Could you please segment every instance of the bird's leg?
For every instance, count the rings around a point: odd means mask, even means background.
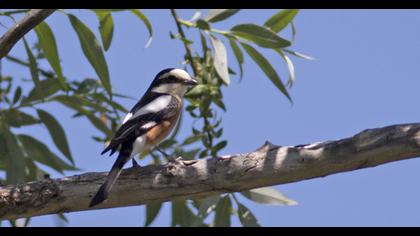
[[[132,161],[132,167],[135,168],[141,167],[135,159],[133,156]]]

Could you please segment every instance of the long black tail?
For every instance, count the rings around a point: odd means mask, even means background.
[[[128,149],[121,148],[121,150],[119,154],[117,159],[113,165],[109,173],[105,182],[101,186],[98,191],[92,199],[88,207],[92,207],[101,203],[105,200],[107,199],[110,190],[113,185],[117,179],[121,172],[123,167],[127,161],[129,161],[130,157],[131,149],[126,150]]]

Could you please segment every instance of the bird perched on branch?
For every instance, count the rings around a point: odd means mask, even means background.
[[[140,100],[125,117],[120,128],[119,128],[107,147],[100,153],[103,154],[111,150],[110,155],[119,150],[119,154],[108,175],[106,180],[92,199],[89,207],[92,207],[103,202],[106,199],[111,188],[120,174],[124,165],[132,158],[134,166],[136,163],[133,157],[137,154],[156,148],[158,144],[166,138],[177,122],[182,110],[182,100],[185,93],[189,87],[197,84],[196,80],[192,79],[190,75],[185,71],[180,69],[169,68],[163,70],[157,74],[147,91]]]

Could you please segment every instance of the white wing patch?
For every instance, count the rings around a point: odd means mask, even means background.
[[[124,119],[123,124],[129,120],[133,119],[141,115],[147,114],[150,113],[156,113],[166,108],[169,104],[172,98],[170,95],[163,95],[153,100],[149,103],[145,105],[140,109],[133,114],[132,113],[128,113]]]
[[[147,123],[146,123],[141,126],[141,128],[146,129],[152,128],[152,127],[156,125],[156,122],[152,121],[151,121]]]
[[[123,124],[127,122],[133,115],[130,111],[125,117],[122,123]]]

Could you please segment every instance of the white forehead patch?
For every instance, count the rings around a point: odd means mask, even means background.
[[[171,74],[179,78],[190,79],[191,79],[190,75],[184,70],[180,69],[175,69],[171,71],[170,70],[170,74]]]
[[[184,79],[189,80],[191,79],[191,77],[185,70],[179,69],[174,69],[169,72],[161,76],[160,79],[162,79],[166,78],[170,76],[175,76],[175,77]]]

